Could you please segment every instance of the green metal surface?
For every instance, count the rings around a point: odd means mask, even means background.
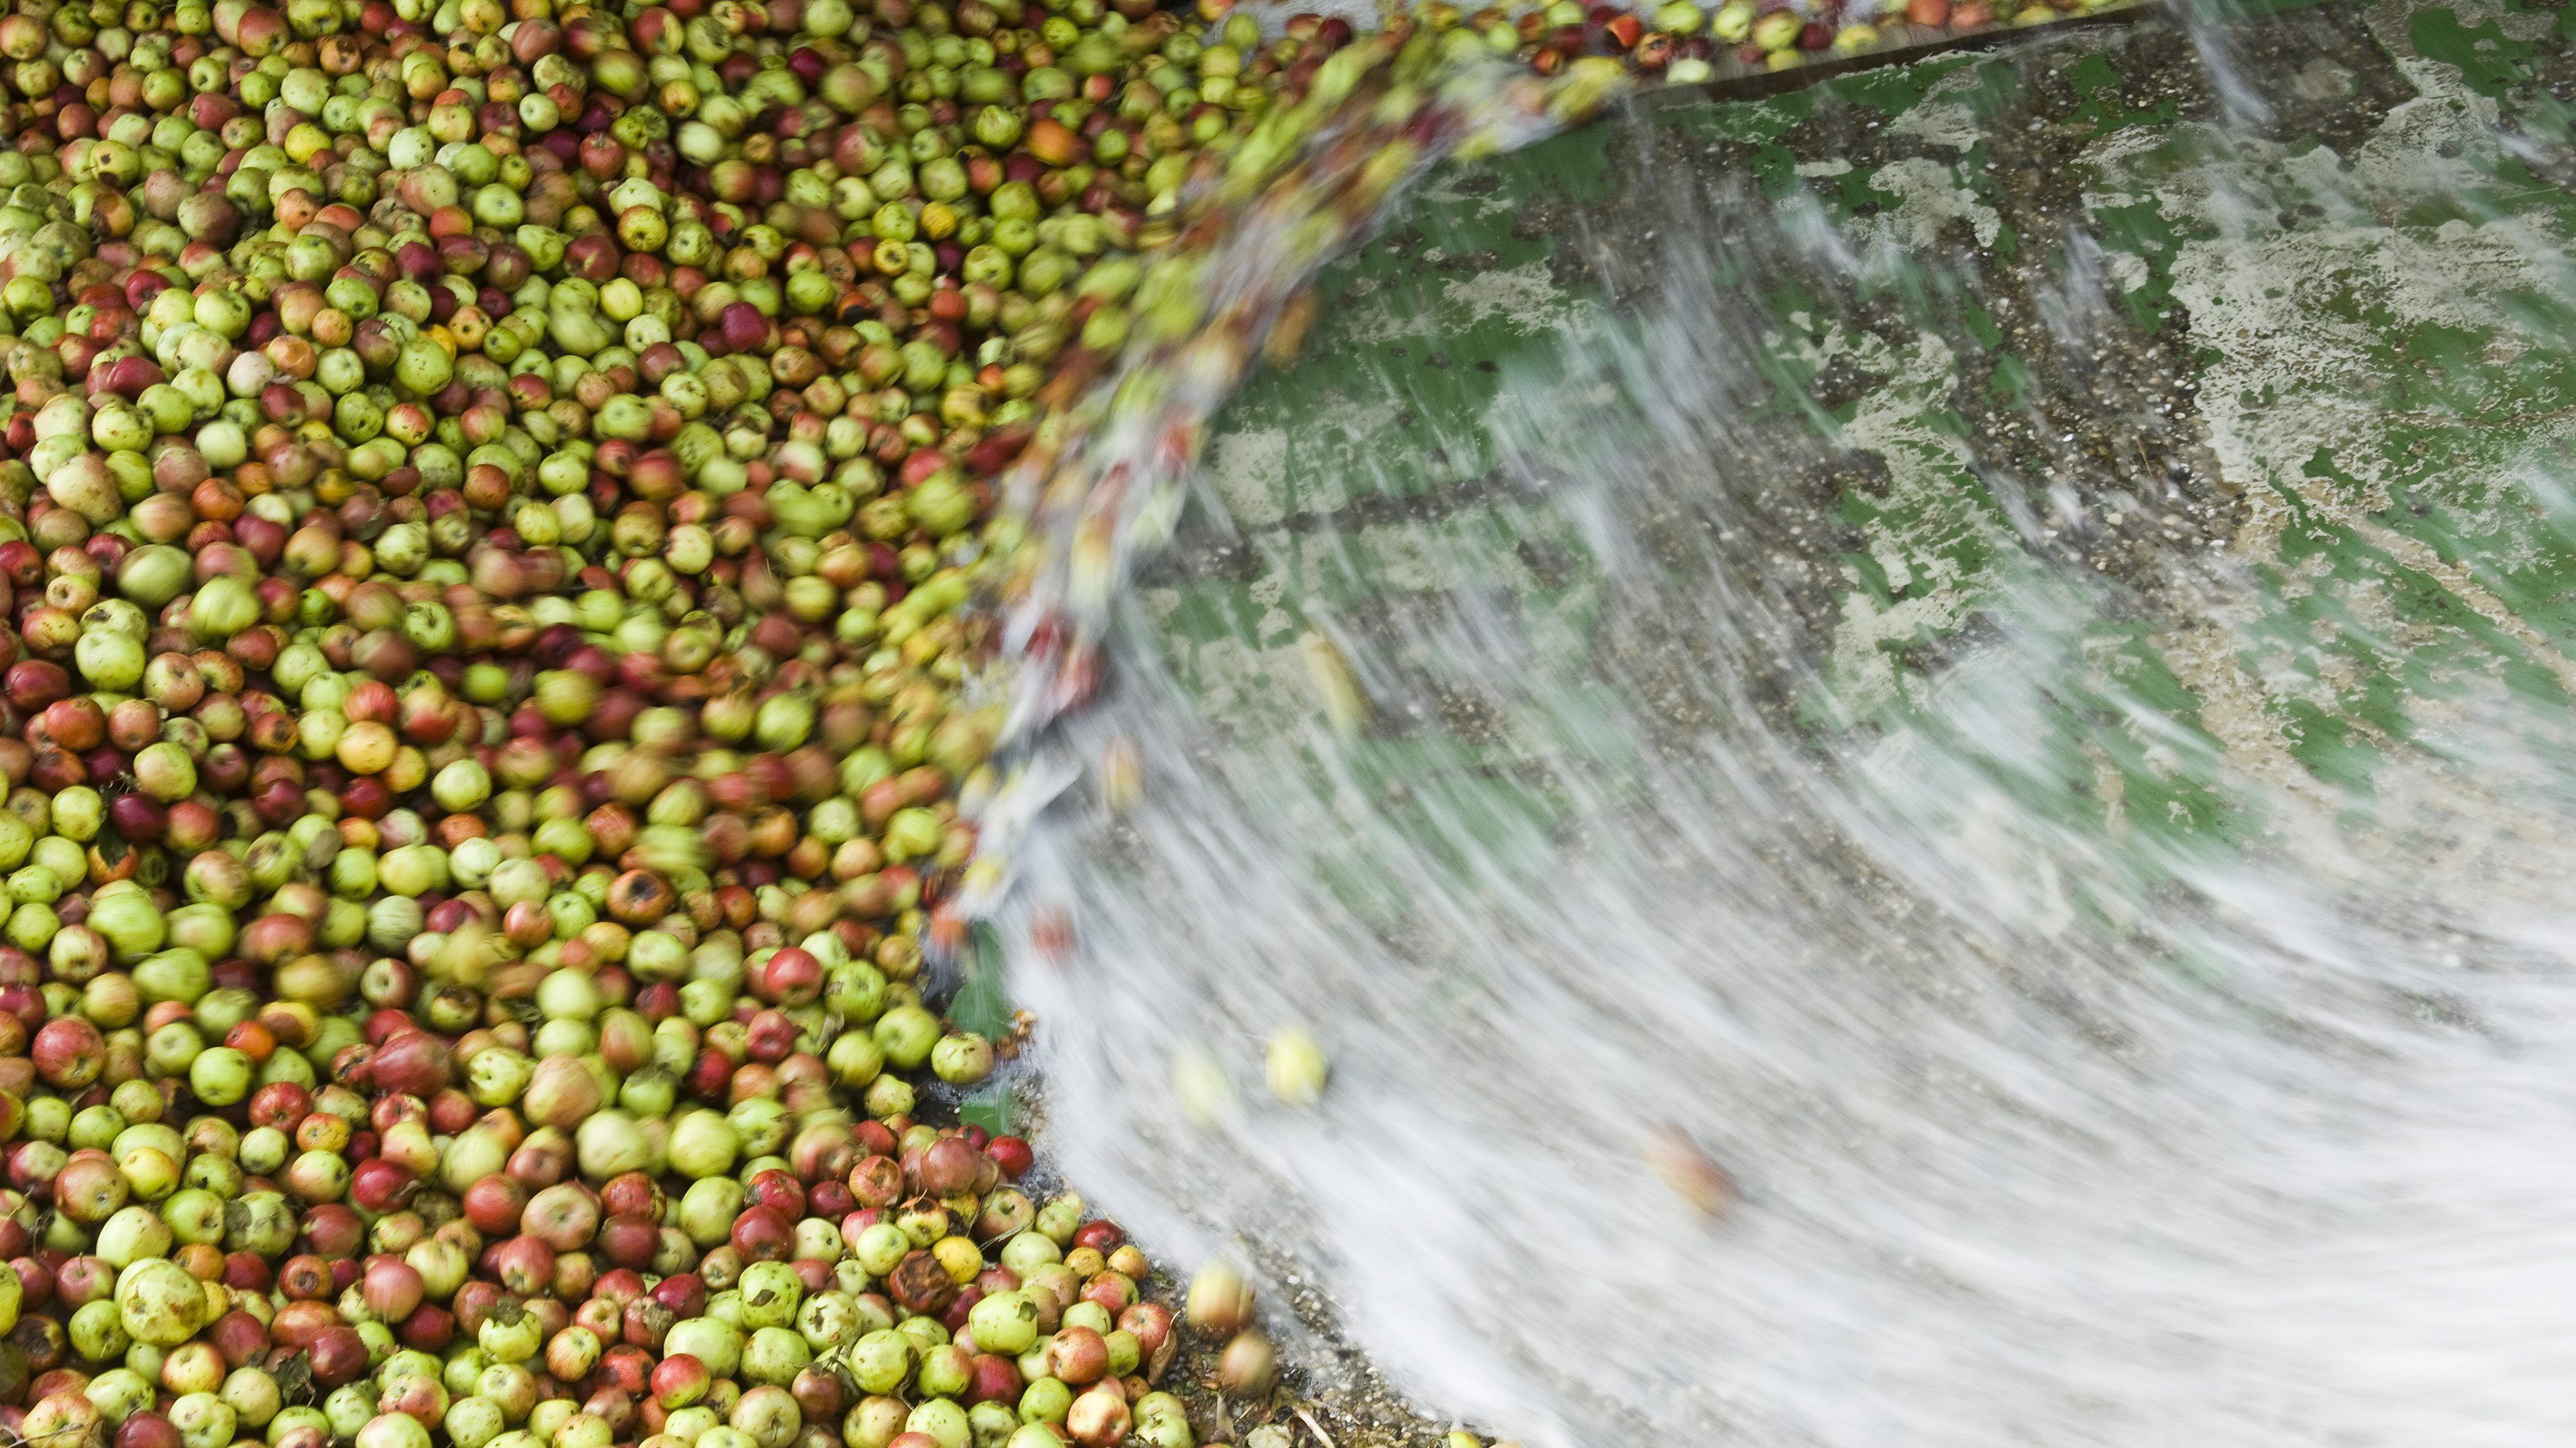
[[[2050,736],[2020,741],[2027,801],[2151,838],[2216,842],[2262,832],[2256,780],[2299,794],[2367,799],[2377,767],[2496,691],[2564,700],[2576,565],[2555,500],[2576,407],[2576,321],[2564,244],[2576,219],[2565,90],[2576,9],[2389,3],[2276,8],[2211,30],[2237,90],[2168,18],[1861,74],[1760,102],[1651,104],[1499,160],[1440,171],[1366,247],[1320,280],[1321,318],[1296,364],[1260,375],[1218,422],[1205,475],[1241,546],[1184,548],[1146,577],[1142,600],[1176,673],[1227,729],[1256,734],[1309,727],[1324,711],[1299,639],[1430,595],[1500,589],[1528,636],[1532,670],[1582,679],[1603,583],[1523,497],[1496,486],[1531,392],[1579,395],[1587,340],[1618,335],[1664,285],[1729,288],[1759,302],[1761,395],[1729,424],[1784,461],[1778,507],[1816,521],[1817,623],[1828,663],[1793,711],[1820,738],[1908,716],[2028,557],[1993,480],[2070,489],[2082,512],[2047,531],[2043,553],[2101,575],[2137,604],[2085,618]],[[1480,731],[1438,719],[1376,722],[1355,745],[1362,772],[1489,815],[1493,829],[1547,826],[1550,806],[1497,771]],[[1651,257],[1675,217],[1723,233],[1727,206],[1802,218],[1861,262],[1743,269],[1724,247],[1607,276],[1603,256]],[[2201,550],[2258,582],[2223,620],[2178,588],[2171,560]],[[2155,704],[2179,727],[2152,737],[2081,706],[2089,692]],[[2075,272],[2098,277],[2106,305],[2070,351],[2046,323],[2076,304]],[[1679,187],[1709,198],[1698,214],[1657,199]]]

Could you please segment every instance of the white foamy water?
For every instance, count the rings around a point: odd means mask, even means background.
[[[1982,625],[1914,683],[1910,707],[1827,728],[1856,675],[1789,565],[1825,513],[1784,485],[1804,461],[1744,440],[1769,314],[1692,249],[1687,197],[1650,256],[1598,244],[1602,265],[1659,278],[1635,323],[1566,343],[1604,395],[1508,377],[1498,503],[1420,533],[1403,601],[1316,619],[1369,699],[1370,722],[1342,733],[1310,680],[1274,667],[1182,683],[1151,614],[1118,614],[1109,691],[1048,746],[1062,760],[1133,746],[1146,789],[1123,814],[1071,797],[1026,839],[1010,907],[1016,997],[1039,1014],[1050,1150],[1069,1177],[1165,1256],[1252,1251],[1328,1297],[1348,1335],[1423,1403],[1535,1445],[2525,1445],[2576,1436],[2576,1002],[2568,976],[2576,790],[2564,696],[2463,665],[2353,784],[2310,775],[2264,704],[2303,690],[2267,624],[2282,603],[2269,555],[2175,544],[2141,577],[2103,578],[2055,547],[2078,497],[1978,461],[2007,559],[1974,603]],[[1179,564],[1209,569],[1227,546],[1310,577],[1363,576],[1372,539],[1207,523]],[[1335,1074],[1319,1110],[1289,1111],[1263,1094],[1262,1041],[1290,1022],[1324,1039]],[[2575,522],[2551,446],[2535,446],[2496,480],[2530,535],[2563,547]],[[1650,1165],[1664,1130],[1699,1141],[1742,1191],[1721,1220],[1700,1218]],[[1763,243],[1771,266],[1855,271],[1886,263],[1793,207]],[[2102,249],[2083,238],[2043,312],[2065,341],[2109,325]],[[2209,210],[2256,217],[2281,158],[2213,133]],[[2412,646],[2405,621],[2355,608],[2314,645],[2390,664]],[[1545,609],[1508,587],[1530,536],[1561,549],[1569,582]],[[1189,1122],[1172,1075],[1196,1053],[1234,1085],[1213,1126]],[[2390,120],[2426,154],[2418,187],[2450,185],[2433,151],[2492,120],[2468,106],[2451,134],[2422,113]],[[2426,315],[2483,315],[2474,273],[2411,279]],[[2209,240],[2209,276],[2264,263],[2261,221]],[[1064,910],[1077,925],[1071,953],[1031,949],[1028,924]],[[2549,669],[2562,642],[2508,616],[2498,627]],[[2219,87],[2235,123],[2265,112],[2260,77]],[[2258,424],[2230,415],[2218,457],[2260,449]],[[2121,779],[2168,782],[2194,828]],[[2142,658],[2196,690],[2183,702],[2135,667]],[[2447,585],[2477,612],[2477,558]],[[2499,234],[2540,275],[2549,252]],[[1460,734],[1464,756],[1404,744]]]

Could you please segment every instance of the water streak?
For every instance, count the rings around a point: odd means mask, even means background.
[[[1734,425],[1772,397],[1769,281],[1868,274],[1886,259],[1794,205],[1713,237],[1698,219],[1745,199],[1675,187],[1654,248],[1587,241],[1587,263],[1641,302],[1523,378],[1457,453],[1507,458],[1469,506],[1422,498],[1391,478],[1345,480],[1361,507],[1284,526],[1184,525],[1176,568],[1299,577],[1312,598],[1370,593],[1367,608],[1305,606],[1371,707],[1356,734],[1335,729],[1303,680],[1245,673],[1226,699],[1177,666],[1163,621],[1106,591],[1109,692],[1051,737],[1060,767],[1132,746],[1150,787],[1118,811],[1079,797],[1016,831],[1024,882],[1003,911],[1050,1082],[1049,1143],[1070,1177],[1164,1250],[1258,1247],[1278,1286],[1319,1287],[1349,1334],[1422,1398],[1536,1443],[2541,1445],[2576,1433],[2575,1217],[2576,1017],[2568,991],[2576,742],[2563,691],[2522,668],[2451,681],[2357,779],[2324,777],[2285,749],[2250,670],[2287,604],[2275,560],[2177,542],[2121,577],[2074,562],[2107,501],[2134,528],[2173,502],[2019,477],[1976,456],[1997,563],[1947,652],[1872,693],[1835,642],[1841,581],[1792,567],[1836,521],[1790,483],[1833,460]],[[2254,237],[2285,200],[2259,129],[2274,78],[2229,67],[2206,139],[2211,194],[2236,197]],[[1259,1043],[1282,1022],[1308,1023],[1330,1044],[1336,1077],[1320,1111],[1289,1112],[1262,1097]],[[2113,325],[2100,240],[2076,230],[2041,330],[2069,349]],[[2494,479],[2543,546],[2564,549],[2576,524],[2560,455],[2539,448]],[[1653,1167],[1671,1129],[1702,1143],[1744,1192],[1722,1220],[1701,1219]],[[2347,612],[2318,643],[2396,667],[2413,645],[2397,620]],[[1232,1078],[1214,1127],[1191,1124],[1171,1077],[1193,1052]],[[1382,586],[1388,528],[1418,545],[1401,589]],[[1513,589],[1536,543],[1552,553],[1544,605]],[[1033,949],[1032,921],[1078,921],[1075,951]],[[2502,652],[2545,659],[2566,641],[2536,633]]]

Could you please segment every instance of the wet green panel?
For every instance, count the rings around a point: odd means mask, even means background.
[[[2066,78],[2084,100],[2070,119],[2105,133],[2133,126],[2163,127],[2172,124],[2179,112],[2170,99],[2145,107],[2132,106],[2124,92],[2126,83],[2109,55],[2097,53],[2085,57],[2066,70]]]
[[[2571,158],[2499,146],[2498,127],[2546,142],[2564,133],[2550,88],[2572,81],[2560,11],[2282,5],[2229,27],[2228,45],[2273,105],[2263,139],[2221,133],[2226,107],[2190,38],[2164,21],[1857,74],[1757,103],[1657,103],[1503,159],[1443,170],[1317,286],[1324,307],[1299,362],[1259,376],[1217,422],[1205,480],[1255,565],[1175,569],[1147,591],[1167,654],[1225,724],[1265,738],[1321,720],[1299,640],[1476,601],[1528,633],[1530,676],[1562,689],[1569,718],[1636,705],[1588,680],[1586,642],[1607,615],[1599,561],[1561,513],[1501,488],[1534,437],[1528,403],[1591,397],[1587,355],[1631,330],[1646,303],[1604,283],[1597,241],[1675,224],[1652,187],[1819,226],[1858,266],[1710,247],[1706,283],[1735,301],[1755,392],[1727,422],[1779,468],[1763,510],[1805,521],[1792,562],[1831,582],[1815,613],[1820,668],[1790,714],[1820,747],[1893,727],[1944,728],[1935,692],[2035,577],[2080,577],[2044,727],[1991,756],[1997,782],[2036,811],[2157,848],[2234,841],[2264,828],[2243,781],[2288,769],[2363,799],[2391,752],[2426,747],[2441,718],[2493,689],[2563,699],[2576,590],[2561,483],[2576,424],[2576,322],[2545,242],[2576,234]],[[1356,746],[1358,787],[1410,797],[1411,830],[1537,839],[1565,814],[1546,777],[1486,741],[1544,739],[1558,721],[1523,710],[1492,735],[1439,715],[1375,724]],[[2171,599],[2172,568],[2198,548],[2255,583],[2218,642]],[[1583,419],[1598,446],[1645,431],[1608,401]],[[1353,900],[1374,888],[1363,855],[1332,864]]]
[[[1886,117],[1898,116],[1927,100],[1937,91],[1952,101],[1966,106],[1981,119],[1998,115],[2014,97],[2017,87],[2011,66],[1988,58],[1972,56],[1948,56],[1914,64],[1860,72],[1829,82],[1821,89],[1832,98],[1868,108]]]
[[[2146,329],[2157,325],[2172,306],[2172,266],[2189,234],[2189,228],[2167,216],[2157,202],[2150,200],[2127,205],[2104,205],[2089,210],[2100,244],[2143,263],[2144,281],[2137,287],[2124,291],[2119,301],[2133,325]]]
[[[2528,76],[2521,63],[2535,52],[2534,44],[2509,38],[2495,22],[2472,27],[2464,24],[2454,10],[2446,8],[2420,10],[2412,18],[2409,33],[2416,51],[2425,57],[2458,67],[2468,85],[2484,94],[2496,97]]]

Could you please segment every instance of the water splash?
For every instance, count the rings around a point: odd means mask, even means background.
[[[1259,1242],[1279,1284],[1317,1290],[1355,1340],[1424,1399],[1541,1444],[2544,1444],[2576,1432],[2576,1327],[2557,1306],[2576,1283],[2576,1108],[2566,892],[2576,800],[2559,641],[2503,604],[2496,557],[2413,560],[2393,526],[2300,503],[2290,530],[2348,527],[2488,620],[2492,667],[2453,657],[2407,701],[2408,728],[2341,775],[2312,767],[2265,710],[2329,652],[2406,676],[2418,626],[2369,608],[2305,608],[2317,585],[2271,551],[2284,489],[2251,470],[2244,414],[2204,421],[2242,499],[2230,548],[2175,535],[2110,576],[2077,561],[2179,504],[2153,487],[2026,477],[1958,442],[1983,506],[1961,514],[1991,568],[1905,590],[1942,657],[1893,668],[1849,608],[1830,505],[1795,487],[1851,446],[1940,447],[1865,409],[1796,450],[1739,423],[1777,396],[1772,281],[1884,276],[1886,246],[1805,206],[1755,213],[1736,194],[1675,196],[1650,251],[1604,236],[1583,251],[1629,311],[1518,378],[1456,453],[1504,460],[1465,503],[1358,471],[1338,513],[1184,531],[1174,568],[1302,579],[1309,625],[1368,701],[1363,724],[1337,730],[1311,680],[1245,668],[1219,689],[1175,664],[1164,621],[1109,589],[1109,693],[1056,736],[1062,761],[1132,747],[1150,786],[1132,806],[1060,808],[1020,838],[1027,885],[1004,913],[1050,1081],[1049,1142],[1067,1172],[1148,1239],[1177,1248]],[[2463,129],[2393,114],[2355,177],[2255,136],[2288,82],[2237,60],[2194,176],[2217,249],[2282,242],[2285,205],[2371,216],[2398,178],[2512,234],[2439,147],[2496,148],[2470,96]],[[2545,428],[2492,479],[2524,547],[2564,557],[2576,516]],[[1311,1024],[1332,1047],[1334,1086],[1313,1114],[1264,1100],[1259,1042],[1283,1021]],[[2040,330],[2070,348],[2109,322],[2102,244],[2080,229]],[[2410,278],[2417,313],[2483,317],[2531,348],[2576,346],[2545,311],[2504,317],[2468,274]],[[1667,1131],[1691,1137],[1737,1177],[1742,1203],[1712,1223],[1657,1176]],[[1897,382],[1956,363],[1937,338],[1905,351],[1843,331],[1834,345]],[[1191,1124],[1171,1075],[1194,1052],[1232,1081],[1212,1127]],[[1080,924],[1074,952],[1030,948],[1029,925],[1062,909]]]

